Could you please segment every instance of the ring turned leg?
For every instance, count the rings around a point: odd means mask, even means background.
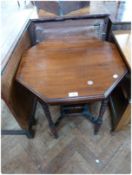
[[[56,128],[54,122],[52,120],[51,116],[48,105],[46,103],[42,102],[41,103],[41,104],[45,113],[45,115],[48,121],[49,126],[51,130],[51,131],[55,138],[58,138],[58,136]]]
[[[98,133],[103,121],[102,119],[106,109],[108,103],[108,99],[104,99],[101,104],[99,115],[97,119],[95,124],[94,125],[94,134],[96,135]]]
[[[35,96],[33,103],[31,114],[29,120],[29,127],[27,131],[26,129],[26,136],[29,138],[34,138],[35,134],[35,132],[32,128],[33,125],[36,125],[37,122],[35,118],[35,112],[37,103],[37,99]]]
[[[31,115],[29,119],[29,128],[32,128],[33,125],[36,125],[37,121],[35,118],[35,114],[37,103],[37,98],[35,96],[33,103]]]

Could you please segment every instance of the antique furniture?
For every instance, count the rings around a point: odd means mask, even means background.
[[[21,57],[24,51],[31,47],[31,43],[28,32],[27,33],[27,28],[26,28],[17,44],[17,46],[14,50],[7,63],[2,72],[1,82],[2,92],[2,98],[5,102],[14,116],[17,121],[22,129],[23,130],[2,130],[2,134],[26,134],[28,138],[33,136],[33,132],[31,130],[31,125],[33,124],[32,119],[32,117],[34,113],[33,108],[35,104],[34,103],[34,97],[29,91],[18,84],[15,80],[15,75],[18,68],[19,62],[20,64]],[[30,129],[30,133],[29,131]]]
[[[45,41],[36,45],[31,48],[24,54],[21,62],[16,76],[16,80],[35,95],[37,99],[42,105],[49,123],[51,130],[55,137],[57,137],[57,133],[55,124],[52,120],[48,105],[57,105],[87,103],[99,100],[103,101],[102,102],[98,117],[93,117],[89,119],[94,123],[94,128],[95,135],[98,131],[102,123],[102,118],[106,108],[109,96],[112,91],[126,74],[127,70],[115,45],[95,38],[90,39],[86,39],[82,36],[75,37],[67,37],[60,39],[54,39]],[[89,118],[89,114],[86,116]]]
[[[89,16],[77,17],[78,16],[71,18],[66,17],[49,19],[44,19],[30,20],[22,34],[21,37],[17,43],[8,60],[8,61],[2,70],[2,79],[1,83],[2,87],[2,98],[5,102],[12,113],[16,119],[22,130],[2,130],[2,134],[25,134],[29,137],[33,137],[34,135],[32,129],[32,124],[36,123],[31,121],[33,117],[32,117],[34,113],[34,109],[35,103],[33,103],[34,95],[24,87],[18,84],[15,80],[15,76],[21,57],[25,50],[29,48],[42,40],[46,40],[50,36],[51,39],[57,37],[58,37],[59,32],[61,37],[62,37],[67,34],[72,32],[72,35],[80,35],[84,34],[85,38],[98,37],[101,39],[105,38],[107,27],[108,15],[106,14],[102,14],[104,15],[93,15]],[[59,30],[58,34],[56,33],[54,29],[55,29],[59,28],[63,30]],[[66,28],[69,28],[68,33],[66,29]],[[78,31],[74,29],[76,29],[77,27]],[[60,31],[64,31],[65,32],[60,32]],[[37,29],[42,29],[40,30]],[[86,34],[88,33],[89,35]]]
[[[22,129],[23,130],[2,130],[2,134],[25,134],[29,137],[33,137],[34,135],[32,128],[32,126],[35,122],[34,121],[33,113],[34,115],[34,110],[36,103],[34,99],[34,95],[24,87],[19,84],[15,81],[15,75],[22,56],[25,51],[26,50],[35,44],[41,41],[41,39],[45,41],[48,36],[53,37],[55,32],[55,36],[58,37],[58,36],[55,31],[58,31],[56,30],[49,30],[49,32],[48,33],[48,29],[56,29],[61,27],[62,31],[64,31],[64,33],[59,31],[58,35],[60,32],[61,36],[68,34],[66,32],[66,28],[70,28],[69,32],[73,31],[72,32],[72,35],[74,35],[74,31],[76,35],[82,32],[83,33],[84,33],[87,38],[91,37],[96,36],[96,37],[105,38],[106,33],[107,31],[107,27],[108,15],[92,15],[90,16],[76,17],[70,18],[66,17],[49,19],[44,19],[30,20],[25,28],[12,53],[8,59],[6,65],[2,66],[2,77],[1,81],[2,89],[2,99],[4,100],[12,114],[13,114],[18,123]],[[78,33],[76,32],[75,28],[80,29],[79,30]],[[84,27],[79,28],[82,23]],[[38,26],[42,30],[38,31]],[[93,35],[87,35],[87,33],[91,34]],[[75,27],[74,26],[73,28],[74,24],[75,22]]]
[[[113,36],[117,45],[118,45],[118,47],[123,56],[123,58],[127,65],[130,70],[131,68],[131,30],[116,30],[118,31],[113,31]]]
[[[113,31],[113,38],[118,48],[123,60],[126,64],[129,70],[127,75],[117,88],[117,89],[114,90],[110,100],[110,106],[113,108],[112,127],[113,125],[112,130],[114,131],[118,131],[122,129],[126,126],[127,126],[130,121],[131,117],[131,74],[130,76],[131,68],[131,49],[130,51],[131,43],[131,31],[129,30],[116,30],[118,31]]]
[[[126,127],[128,123],[129,123],[131,114],[130,104],[131,90],[131,83],[130,66],[128,63],[127,59],[130,59],[130,55],[129,58],[127,58],[123,57],[125,56],[124,52],[120,47],[119,45],[124,43],[123,42],[119,43],[119,41],[117,41],[114,35],[114,33],[117,33],[121,31],[125,33],[126,33],[129,31],[131,31],[131,23],[129,11],[125,6],[126,6],[124,2],[121,2],[118,10],[116,15],[111,14],[109,18],[108,27],[107,37],[106,37],[108,41],[112,42],[116,44],[123,60],[125,62],[128,69],[128,73],[124,78],[119,85],[113,92],[110,97],[110,103],[111,115],[112,127],[112,131],[115,131],[123,129],[125,125]],[[128,37],[127,47],[128,46],[128,42],[130,45],[130,40]],[[123,41],[126,42],[126,35],[124,39]],[[125,10],[121,9],[124,8]],[[129,49],[130,47],[130,46],[128,47]],[[128,56],[128,51],[127,54]],[[126,116],[128,117],[123,117]]]
[[[7,63],[2,72],[2,97],[6,103],[12,113],[23,130],[17,131],[7,131],[3,134],[25,134],[29,137],[33,137],[32,125],[35,123],[34,116],[36,102],[36,98],[34,98],[34,94],[22,85],[15,81],[15,76],[21,57],[25,51],[32,46],[42,41],[58,39],[69,36],[82,36],[83,33],[85,39],[89,39],[98,38],[102,40],[106,40],[111,33],[108,29],[109,25],[109,19],[107,14],[91,14],[87,16],[61,17],[57,17],[44,19],[40,19],[30,20],[15,48]]]

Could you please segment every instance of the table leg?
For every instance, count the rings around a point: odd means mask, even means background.
[[[45,113],[45,115],[48,121],[49,126],[51,130],[51,131],[55,138],[58,138],[58,134],[54,123],[52,120],[52,119],[49,109],[48,104],[47,104],[43,102],[41,102],[42,107]]]
[[[35,114],[37,102],[37,98],[35,96],[33,103],[31,115],[29,119],[29,129],[33,127],[32,126],[37,124],[37,120],[35,118]]]
[[[31,127],[30,129],[25,131],[25,135],[26,133],[27,138],[31,139],[34,138],[35,134],[35,132]]]
[[[58,119],[56,120],[55,124],[56,128],[60,123],[61,121],[64,117],[63,107],[61,105],[60,108],[60,115]]]
[[[108,98],[106,99],[104,99],[101,104],[99,115],[97,119],[95,124],[94,125],[94,134],[97,134],[98,133],[103,121],[102,119],[106,109],[108,102]]]
[[[35,132],[32,128],[33,125],[36,125],[37,122],[35,118],[35,114],[37,102],[37,98],[35,96],[33,103],[31,114],[29,120],[29,127],[27,131],[26,132],[26,136],[29,138],[34,138],[35,134]]]

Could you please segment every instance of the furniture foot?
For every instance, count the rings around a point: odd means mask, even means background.
[[[33,104],[32,110],[29,118],[28,125],[28,129],[13,130],[1,130],[1,135],[26,135],[28,139],[29,138],[34,138],[35,134],[35,132],[32,128],[33,125],[36,125],[37,121],[34,116],[35,116],[35,112],[37,101],[37,100],[35,97]]]
[[[98,133],[103,121],[103,116],[105,112],[108,102],[108,99],[104,99],[101,104],[99,115],[94,125],[94,134],[96,135]]]
[[[60,108],[60,117],[56,120],[55,125],[56,126],[58,126],[63,118],[64,118],[64,113],[62,105]]]
[[[55,123],[55,126],[58,126],[63,118],[65,117],[61,116],[60,116]]]
[[[86,105],[84,105],[82,114],[83,114],[84,117],[92,122],[93,124],[96,123],[97,119],[97,117],[95,116],[90,112],[89,111],[87,103]]]
[[[27,138],[32,139],[30,138],[34,138],[35,134],[35,132],[32,128],[33,126],[37,124],[37,120],[35,118],[35,112],[37,103],[37,99],[35,96],[33,103],[32,111],[29,119],[29,128],[30,129],[26,130],[26,134]]]
[[[26,134],[27,138],[31,139],[34,138],[35,134],[35,131],[31,129],[30,129],[26,131]]]
[[[56,138],[57,140],[58,136],[57,129],[56,130],[55,125],[54,127],[52,126],[50,126],[51,131],[55,139]]]
[[[32,126],[37,124],[37,120],[35,118],[35,113],[37,102],[37,98],[35,96],[33,103],[32,111],[29,119],[29,131],[32,127]]]
[[[58,135],[55,124],[54,123],[52,120],[52,119],[49,109],[48,104],[45,103],[41,101],[40,102],[45,113],[46,118],[47,118],[50,129],[55,138],[58,138]]]

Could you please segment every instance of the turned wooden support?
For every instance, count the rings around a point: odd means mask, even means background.
[[[40,101],[41,104],[45,114],[46,118],[47,118],[50,129],[55,138],[58,138],[58,134],[54,123],[51,116],[48,104]]]
[[[108,98],[106,99],[105,99],[102,101],[100,109],[98,118],[97,119],[95,124],[94,125],[94,134],[97,134],[98,133],[103,121],[103,116],[106,110],[108,102]]]
[[[31,114],[29,118],[29,122],[28,120],[29,124],[29,131],[32,127],[32,126],[37,124],[37,120],[35,119],[35,115],[37,103],[37,99],[35,96],[33,103]]]

